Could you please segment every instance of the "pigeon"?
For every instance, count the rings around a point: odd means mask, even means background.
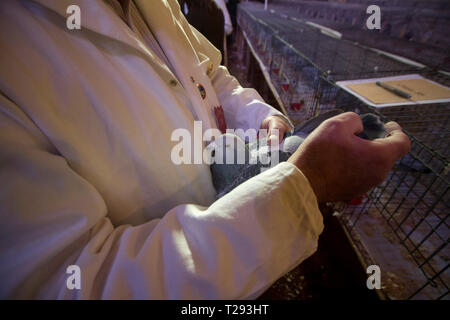
[[[211,144],[206,147],[213,158],[210,167],[214,186],[217,193],[216,199],[219,199],[242,183],[269,168],[273,162],[263,161],[263,159],[267,160],[276,159],[276,163],[286,161],[297,149],[310,133],[326,120],[344,112],[342,109],[332,109],[308,120],[295,127],[293,131],[287,134],[278,147],[272,148],[268,146],[265,137],[246,143],[243,139],[236,135],[229,133],[218,136]],[[385,137],[387,133],[383,123],[377,115],[371,114],[362,114],[360,116],[363,123],[364,131],[359,134],[360,138],[372,140]]]
[[[357,135],[364,139],[372,140],[384,137],[388,134],[385,128],[384,124],[379,117],[370,113],[360,115],[363,125],[364,131]],[[398,163],[398,169],[403,169],[407,171],[413,172],[426,173],[431,173],[432,171],[429,167],[425,166],[423,162],[416,157],[414,157],[410,154],[406,154]]]
[[[387,134],[384,124],[378,116],[370,113],[360,115],[363,125],[364,130],[360,134],[356,135],[367,140],[374,140],[378,138],[384,138]]]
[[[220,192],[233,183],[250,162],[250,151],[244,140],[235,134],[226,133],[219,136],[206,147],[207,153],[209,156],[208,163],[211,163],[210,168],[213,179],[213,184],[217,192]]]

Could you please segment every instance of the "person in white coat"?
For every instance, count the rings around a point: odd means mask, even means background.
[[[222,105],[229,128],[278,128],[282,131],[289,129],[280,113],[266,104],[253,89],[244,89],[219,63],[221,54],[201,35],[188,25],[175,0],[163,1],[24,0],[0,2],[0,284],[0,298],[129,299],[226,299],[255,298],[282,275],[292,269],[315,251],[323,225],[317,202],[344,198],[364,191],[383,179],[396,159],[407,151],[408,143],[400,128],[392,124],[391,137],[372,142],[360,140],[352,134],[361,129],[359,117],[347,113],[324,124],[310,136],[288,162],[281,163],[251,179],[216,202],[208,164],[173,164],[171,157],[173,131],[182,127],[194,133],[194,120],[202,121],[203,129],[217,128],[213,108]],[[80,8],[81,29],[67,29],[68,6],[75,4]],[[365,170],[365,165],[373,162],[373,170]]]

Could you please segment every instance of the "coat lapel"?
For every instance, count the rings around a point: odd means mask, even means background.
[[[191,33],[189,36],[186,32],[192,32],[192,30],[183,28],[178,5],[165,0],[154,1],[138,0],[134,0],[140,11],[176,72],[176,75],[184,87],[191,101],[196,114],[197,119],[203,121],[203,128],[209,128],[216,127],[214,123],[212,106],[207,104],[218,104],[214,91],[208,84],[209,80],[201,66],[203,59],[197,53],[195,46],[189,39],[194,37]],[[201,84],[207,88],[207,99],[203,99],[197,84]]]

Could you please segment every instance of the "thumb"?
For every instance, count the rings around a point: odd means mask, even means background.
[[[379,143],[383,144],[384,148],[388,148],[392,154],[398,158],[405,156],[409,152],[411,147],[411,143],[408,137],[402,130],[399,124],[395,122],[390,122],[385,124],[386,131],[388,132],[386,138],[378,139]]]

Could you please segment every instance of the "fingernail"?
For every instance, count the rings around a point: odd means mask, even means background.
[[[277,141],[278,140],[278,136],[273,134],[269,136],[268,137],[267,139],[269,144],[271,145],[273,141]]]

